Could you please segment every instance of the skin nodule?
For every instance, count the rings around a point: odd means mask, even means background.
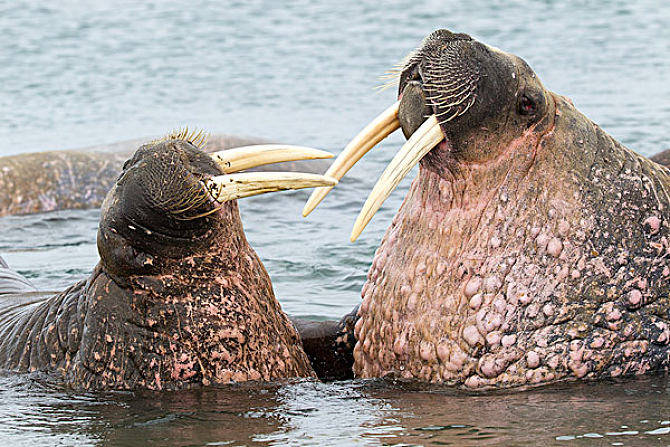
[[[482,389],[533,385],[565,380],[618,377],[668,369],[670,349],[670,171],[624,147],[583,115],[568,100],[545,89],[525,61],[461,35],[442,30],[431,34],[409,60],[400,78],[399,122],[406,136],[412,135],[425,119],[426,110],[436,116],[444,139],[421,160],[419,173],[375,254],[363,292],[355,330],[354,373],[358,378],[389,376]]]
[[[0,321],[0,368],[16,371],[48,371],[60,373],[71,387],[82,389],[178,389],[251,380],[274,380],[315,375],[301,344],[298,332],[281,309],[274,295],[269,277],[260,260],[246,240],[235,199],[219,204],[203,187],[205,182],[224,173],[211,157],[185,141],[170,140],[143,146],[125,165],[122,173],[104,202],[98,235],[98,248],[101,259],[90,277],[52,298],[22,309],[5,313]]]

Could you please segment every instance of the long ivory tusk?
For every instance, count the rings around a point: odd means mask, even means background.
[[[436,116],[432,114],[412,135],[395,156],[382,174],[369,195],[355,222],[350,239],[352,243],[356,240],[370,220],[390,194],[415,165],[432,149],[440,143],[444,138]]]
[[[339,180],[368,152],[381,141],[400,127],[398,116],[399,103],[398,101],[378,116],[363,129],[359,134],[355,136],[345,148],[326,172],[325,175]],[[333,187],[321,187],[314,190],[303,209],[302,215],[305,217],[321,202]]]
[[[337,180],[321,175],[304,173],[282,172],[250,172],[243,173],[228,174],[214,177],[204,182],[214,199],[221,203],[232,200],[277,191],[326,186],[333,186],[337,184]]]
[[[210,155],[226,173],[232,173],[262,165],[281,162],[316,159],[325,159],[332,158],[333,154],[322,150],[299,146],[275,144],[245,146],[217,152],[210,154]]]

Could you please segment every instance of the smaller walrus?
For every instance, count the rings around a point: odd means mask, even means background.
[[[596,380],[670,369],[670,170],[624,147],[578,111],[568,99],[546,90],[534,72],[522,59],[476,41],[469,36],[440,29],[426,38],[420,47],[407,58],[399,77],[398,102],[363,130],[341,154],[326,174],[339,179],[372,147],[400,126],[408,139],[376,183],[356,221],[351,237],[353,242],[381,205],[410,169],[419,164],[419,173],[372,260],[355,327],[354,374],[363,378],[387,376],[481,389],[525,386],[577,379]],[[303,211],[309,214],[331,187],[316,189]]]
[[[188,141],[169,139],[142,146],[124,166],[123,171],[103,203],[97,241],[100,261],[89,278],[52,297],[33,291],[21,278],[11,277],[3,261],[0,271],[1,286],[16,286],[0,298],[0,368],[13,371],[50,371],[62,375],[68,385],[81,389],[178,389],[209,384],[315,376],[295,328],[283,312],[274,296],[268,273],[246,240],[235,199],[280,190],[332,185],[337,182],[321,175],[297,173],[234,173],[264,163],[328,156],[322,150],[264,146],[208,155]]]

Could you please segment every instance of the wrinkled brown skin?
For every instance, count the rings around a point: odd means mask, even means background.
[[[105,146],[98,146],[80,150],[68,150],[31,153],[0,157],[0,216],[29,214],[69,209],[83,209],[98,208],[116,180],[125,160],[131,156],[133,150],[146,140],[133,140]],[[208,138],[204,151],[213,152],[241,146],[268,143],[265,140],[224,135],[213,135]],[[309,161],[278,163],[253,169],[257,171],[294,171],[322,173],[325,169],[324,160],[311,160]]]
[[[318,378],[324,380],[344,380],[353,378],[353,351],[355,343],[354,330],[358,307],[339,321],[312,321],[295,318],[290,318],[300,336],[303,348]],[[52,297],[53,293],[41,292],[28,280],[11,269],[0,256],[0,321],[4,319],[11,320],[11,316],[34,304],[39,304]]]
[[[171,390],[251,380],[276,380],[297,377],[314,377],[314,372],[301,346],[299,335],[275,299],[269,277],[260,260],[246,240],[235,200],[225,203],[221,210],[208,217],[192,220],[177,220],[156,204],[166,201],[163,191],[178,192],[198,183],[196,179],[220,173],[219,169],[206,155],[185,174],[178,159],[199,152],[185,141],[170,141],[160,144],[129,164],[103,204],[98,240],[101,259],[89,278],[52,297],[36,293],[10,294],[0,298],[0,368],[17,372],[46,371],[61,375],[70,386],[79,389],[136,389]],[[208,202],[190,211],[196,214],[212,208],[212,203]]]
[[[486,76],[476,91],[478,102],[463,116],[440,125],[449,140],[431,151],[421,162],[419,174],[377,250],[364,287],[355,330],[354,374],[363,378],[387,376],[479,389],[534,386],[559,381],[604,379],[668,370],[670,357],[670,170],[622,146],[562,97],[545,90],[530,68],[518,57],[485,49],[477,42],[442,31],[430,37],[409,63],[421,65],[445,48],[456,48],[456,60],[461,67],[471,65]],[[537,100],[537,114],[519,116],[517,102],[523,93]],[[407,135],[415,130],[412,117],[404,116],[401,102],[400,120]],[[401,93],[411,77],[411,64],[401,76]],[[405,95],[418,94],[416,90],[405,90]],[[419,113],[422,107],[408,107]]]

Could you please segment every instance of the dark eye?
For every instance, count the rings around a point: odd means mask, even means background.
[[[522,115],[531,115],[535,113],[537,109],[535,102],[525,95],[520,98],[518,105],[518,113]]]

